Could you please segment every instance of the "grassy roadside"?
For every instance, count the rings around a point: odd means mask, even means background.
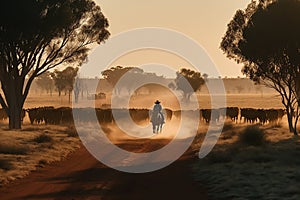
[[[217,145],[214,149],[208,156],[201,160],[200,159],[193,165],[194,177],[196,180],[206,184],[209,191],[209,196],[215,199],[247,199],[251,200],[264,199],[270,199],[274,200],[285,199],[296,200],[300,199],[300,141],[299,137],[295,137],[288,131],[286,127],[279,127],[263,126],[250,128],[237,125],[227,124],[225,129],[222,134]],[[196,142],[195,148],[199,148],[199,143]],[[203,137],[199,136],[200,143]]]
[[[24,125],[22,130],[18,131],[14,130],[7,130],[5,125],[0,125],[0,187],[12,181],[25,177],[31,172],[50,163],[62,160],[79,147],[80,142],[75,131],[68,127],[56,126],[38,126]]]

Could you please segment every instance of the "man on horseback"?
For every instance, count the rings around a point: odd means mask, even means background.
[[[163,115],[162,111],[162,107],[160,103],[162,103],[158,100],[157,99],[155,103],[154,101],[155,104],[153,108],[153,113],[159,113],[161,115],[163,123],[165,123],[164,115]],[[152,115],[152,117],[153,119],[154,115]],[[152,118],[151,120],[152,122]]]

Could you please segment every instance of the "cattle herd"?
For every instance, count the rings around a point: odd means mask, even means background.
[[[203,120],[207,123],[211,121],[209,120],[217,121],[221,118],[219,117],[230,119],[235,122],[254,123],[266,124],[267,123],[278,124],[281,120],[285,114],[285,110],[283,109],[264,109],[246,108],[230,107],[226,107],[228,108],[212,109],[201,109],[201,116]]]
[[[73,109],[69,107],[62,107],[58,108],[50,107],[40,107],[36,108],[31,108],[22,111],[22,120],[27,114],[31,124],[51,124],[55,125],[70,124],[74,123],[74,120],[86,122],[91,122],[96,119],[101,123],[111,123],[118,119],[121,119],[128,116],[128,110],[124,109],[113,109],[87,108],[77,108]],[[283,109],[259,109],[249,108],[227,107],[228,108],[210,109],[203,109],[191,111],[173,111],[169,109],[165,109],[165,113],[167,120],[171,120],[172,116],[178,118],[183,116],[188,113],[199,112],[200,116],[200,119],[206,123],[219,121],[221,119],[226,119],[231,120],[237,123],[259,123],[263,124],[270,123],[278,123],[286,113]],[[149,120],[149,109],[129,109],[129,114],[134,121],[139,122],[137,121]],[[4,110],[0,108],[0,120],[6,120],[7,116]]]

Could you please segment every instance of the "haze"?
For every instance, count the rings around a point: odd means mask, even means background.
[[[238,9],[244,9],[251,0],[229,0],[225,1],[215,0],[193,0],[185,1],[163,0],[144,1],[138,0],[97,0],[110,23],[110,30],[112,37],[117,34],[126,31],[137,28],[150,27],[159,27],[171,29],[178,31],[196,40],[208,53],[211,58],[218,68],[222,76],[233,77],[242,76],[241,69],[242,65],[237,65],[235,62],[228,59],[219,48],[221,40],[227,28],[227,25]],[[174,68],[189,67],[187,62],[173,55],[156,51],[136,52],[122,57],[115,61],[112,65],[133,66],[138,66],[147,63],[162,63],[170,66]],[[157,72],[157,70],[152,70],[160,75],[171,76],[175,74],[166,74]]]

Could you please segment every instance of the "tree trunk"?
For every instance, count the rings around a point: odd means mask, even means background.
[[[299,110],[298,109],[300,108],[297,108],[296,115],[295,113],[294,127],[294,135],[297,136],[298,136],[298,131],[297,126],[299,118]]]
[[[14,59],[12,65],[13,70],[3,71],[0,79],[1,85],[2,90],[5,98],[4,99],[0,93],[0,105],[4,108],[9,119],[9,129],[21,129],[23,113],[23,108],[25,100],[28,95],[30,87],[37,73],[36,71],[31,75],[25,83],[25,78],[27,74],[22,72],[21,74],[19,70],[19,63]]]
[[[22,79],[10,79],[6,82],[6,86],[2,88],[5,94],[5,98],[7,103],[6,106],[6,110],[9,120],[9,129],[21,129],[21,123],[22,119],[21,118],[21,114],[24,102],[23,99],[22,92],[22,88],[23,82],[22,84]]]
[[[287,113],[288,124],[289,126],[289,130],[292,134],[294,131],[292,119],[293,117],[291,113]]]
[[[294,126],[294,135],[297,136],[298,136],[298,131],[296,126]],[[296,122],[295,124],[297,124]]]
[[[288,122],[289,128],[290,133],[294,133],[294,135],[298,135],[296,126],[294,126],[293,121],[293,116],[294,118],[293,113],[293,109],[287,106],[286,109]]]
[[[8,104],[7,114],[9,118],[9,129],[21,129],[21,123],[22,119],[21,118],[21,114],[23,106],[22,97],[22,95],[20,89],[19,91],[20,85],[16,84],[11,84],[11,86],[9,86],[9,91],[11,91],[11,92],[7,98],[7,106]]]
[[[9,129],[21,129],[21,120],[22,122],[21,115],[22,109],[23,108],[19,109],[16,107],[12,107],[14,108],[10,108],[9,119]]]

